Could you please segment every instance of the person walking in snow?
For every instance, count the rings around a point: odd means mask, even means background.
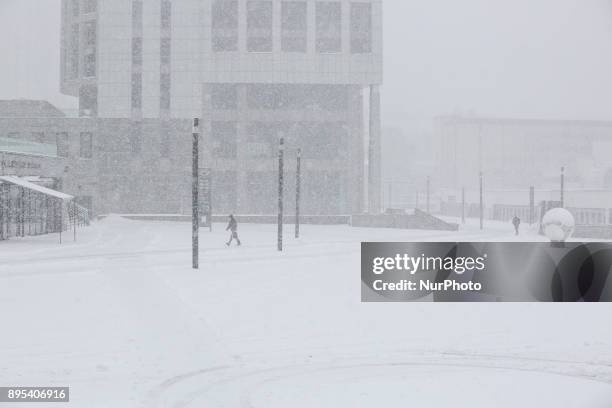
[[[234,239],[237,241],[237,245],[240,246],[241,242],[238,236],[237,229],[238,229],[238,225],[236,220],[233,214],[229,215],[229,222],[226,231],[231,231],[230,240],[225,244],[229,247]]]
[[[515,215],[512,221],[512,223],[515,229],[515,235],[519,236],[519,230],[521,222],[520,218],[516,215]]]

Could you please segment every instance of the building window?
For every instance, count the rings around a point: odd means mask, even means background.
[[[213,156],[217,158],[223,158],[232,159],[237,157],[237,126],[235,122],[211,122],[211,132]]]
[[[170,94],[171,80],[170,73],[160,73],[160,110],[170,110],[171,104],[171,98]]]
[[[349,102],[349,87],[341,85],[291,85],[287,84],[279,85],[257,84],[247,85],[247,104],[249,108],[255,110],[305,110],[303,109],[326,111],[347,111]]]
[[[247,134],[247,145],[246,147],[247,155],[252,158],[272,158],[276,153],[278,145],[278,134],[280,129],[276,123],[253,122],[248,125]]]
[[[96,22],[94,21],[85,22],[83,27],[84,33],[84,45],[87,47],[95,47],[96,45],[97,38],[96,26]]]
[[[212,47],[214,51],[219,52],[238,51],[238,1],[216,0],[212,4]]]
[[[79,116],[84,117],[97,117],[97,86],[81,86],[79,93]]]
[[[130,131],[129,139],[130,145],[130,150],[132,154],[140,154],[142,147],[142,123],[138,122],[133,122]]]
[[[9,137],[7,138],[14,139],[19,139],[20,134],[18,133],[20,132],[9,132],[7,136]]]
[[[71,3],[72,13],[74,17],[78,17],[80,14],[80,0],[72,0]]]
[[[360,53],[372,53],[372,10],[371,3],[351,3],[351,24],[350,28],[351,48],[351,52],[355,54]]]
[[[89,78],[97,76],[96,75],[96,55],[95,53],[91,53],[84,56],[84,76]]]
[[[142,108],[142,73],[132,73],[131,94],[131,105],[133,109],[138,109]]]
[[[143,58],[142,49],[142,38],[133,38],[132,41],[132,63],[134,66],[141,67],[142,65]]]
[[[250,52],[272,52],[273,47],[272,32],[273,6],[271,1],[247,1],[247,50]]]
[[[69,155],[69,146],[68,133],[64,132],[61,132],[56,134],[56,138],[57,156],[62,157],[68,157]]]
[[[303,1],[283,1],[281,4],[281,28],[282,32],[281,39],[281,48],[283,52],[307,52],[307,3]]]
[[[168,158],[170,155],[170,124],[167,122],[163,122],[160,129],[160,154],[162,158]]]
[[[211,100],[212,108],[216,110],[233,110],[237,109],[238,101],[238,89],[236,85],[232,84],[211,84]]]
[[[302,146],[304,156],[315,159],[328,160],[341,160],[345,158],[349,148],[348,135],[343,122],[325,122],[323,123],[307,123],[296,130],[297,134],[297,144]]]
[[[80,158],[90,159],[93,155],[93,136],[91,132],[81,132],[80,135]]]
[[[143,41],[142,37],[143,21],[143,2],[140,0],[134,0],[132,4],[132,44],[131,57],[132,67],[131,90],[131,108],[137,111],[132,113],[138,115],[138,111],[142,108],[142,76],[143,54]]]
[[[143,4],[142,0],[134,0],[132,4],[132,21],[133,27],[141,28],[143,24]]]
[[[273,214],[276,207],[277,187],[275,181],[276,176],[275,172],[261,171],[252,171],[247,174],[247,184],[246,189],[249,206],[249,210],[256,214]]]
[[[237,195],[237,177],[236,172],[230,171],[215,171],[212,175],[212,191],[214,195],[213,200],[216,212],[221,213],[232,213],[236,211]]]
[[[169,65],[171,62],[171,39],[169,38],[162,38],[160,42],[160,61],[162,65]]]
[[[83,58],[84,62],[84,70],[83,75],[86,77],[96,77],[96,53],[97,33],[96,22],[91,21],[83,24],[83,46],[84,54]]]
[[[171,25],[172,11],[172,3],[168,0],[162,0],[161,5],[161,29],[164,30],[170,30]]]
[[[161,5],[161,30],[160,53],[160,105],[161,115],[164,117],[168,117],[171,104],[171,76],[170,72],[171,60],[171,41],[169,37],[170,36],[172,12],[172,3],[168,0],[162,0]]]
[[[79,55],[80,39],[79,41],[80,33],[80,29],[79,24],[74,24],[71,26],[70,41],[70,46],[69,69],[69,75],[70,79],[77,79],[79,76]]]
[[[97,0],[84,0],[83,3],[83,13],[87,14],[88,13],[92,13],[96,12],[97,8]]]
[[[341,14],[341,2],[316,2],[316,48],[318,53],[338,53],[342,51]]]

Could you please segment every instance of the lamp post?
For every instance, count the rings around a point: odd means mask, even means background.
[[[192,145],[192,265],[193,269],[199,269],[199,190],[199,119],[194,117],[193,122]]]
[[[300,232],[300,210],[301,188],[301,149],[298,149],[297,154],[296,179],[296,205],[295,228],[295,238],[299,238]]]
[[[278,162],[279,169],[278,174],[278,222],[277,243],[277,247],[278,251],[283,251],[283,200],[284,178],[284,139],[282,136],[279,141]]]
[[[565,207],[565,167],[561,167],[560,186],[560,207],[563,208]]]

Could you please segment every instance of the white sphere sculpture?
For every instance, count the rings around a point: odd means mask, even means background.
[[[563,208],[555,208],[548,211],[543,217],[542,224],[544,234],[553,242],[564,242],[572,236],[575,226],[575,221],[573,215],[567,210]]]

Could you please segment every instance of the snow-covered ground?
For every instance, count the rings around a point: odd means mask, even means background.
[[[458,232],[353,229],[345,226],[302,226],[302,239],[292,239],[293,229],[287,225],[284,253],[277,253],[274,225],[240,225],[243,248],[223,246],[227,236],[221,224],[201,232],[201,270],[190,270],[190,224],[182,223],[140,222],[111,217],[79,232],[77,243],[67,234],[61,247],[55,235],[0,243],[0,385],[70,385],[72,407],[173,407],[332,408],[347,407],[437,407],[606,408],[612,405],[612,306],[605,304],[361,304],[360,299],[360,241],[488,241],[542,240],[531,230],[516,238],[510,224],[489,224],[483,234],[472,223]]]

